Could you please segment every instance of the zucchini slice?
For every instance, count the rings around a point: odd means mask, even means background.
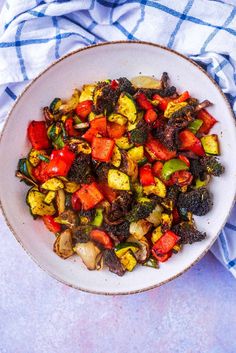
[[[134,147],[128,151],[128,154],[131,159],[136,162],[140,162],[144,157],[144,147],[142,146],[138,146],[140,147]]]
[[[131,79],[131,83],[132,83],[134,87],[138,88],[155,89],[160,89],[162,88],[162,84],[161,80],[159,80],[153,77],[141,75],[139,76],[137,76]]]
[[[220,153],[219,143],[218,139],[218,135],[214,134],[210,135],[203,136],[201,139],[201,142],[205,152],[208,154],[213,155],[219,155]]]
[[[120,259],[120,261],[123,267],[130,272],[134,269],[137,264],[137,261],[132,251],[130,250],[128,250]]]
[[[61,180],[54,177],[49,179],[41,185],[42,188],[46,190],[55,191],[60,190],[58,189],[63,189],[64,187],[64,185],[62,181]]]
[[[126,191],[130,190],[130,183],[129,176],[122,172],[118,170],[114,169],[110,169],[108,173],[108,183],[109,187],[110,187],[117,190],[126,190]]]
[[[67,114],[68,113],[76,108],[79,102],[80,96],[80,91],[78,89],[74,89],[74,91],[71,97],[67,102],[63,104],[59,107],[59,111],[63,113],[63,114]]]
[[[140,246],[135,242],[125,242],[127,243],[122,243],[118,244],[115,248],[115,253],[118,258],[120,258],[129,250],[130,250],[134,253],[138,251],[140,248]]]
[[[166,195],[166,187],[164,183],[159,179],[158,178],[154,178],[155,180],[155,185],[145,186],[143,187],[143,191],[145,195],[148,195],[153,194],[158,196],[162,198],[164,198]]]
[[[65,182],[65,191],[69,193],[73,193],[77,191],[80,187],[81,186],[77,183],[72,181],[69,181]]]
[[[65,193],[63,189],[61,189],[57,191],[56,199],[56,203],[58,212],[59,215],[63,213],[65,210]]]
[[[133,147],[133,144],[129,141],[128,137],[124,136],[123,137],[116,139],[115,140],[116,145],[120,148],[123,149],[127,150]]]
[[[110,116],[109,114],[108,121],[116,123],[120,125],[125,125],[127,122],[127,118],[124,116],[120,114],[112,113]]]
[[[56,192],[54,191],[49,191],[46,195],[44,201],[45,203],[49,205],[53,201],[56,196]]]
[[[93,96],[94,90],[96,86],[97,85],[84,85],[82,89],[81,94],[79,98],[79,102],[82,102],[88,100],[93,100]]]
[[[28,192],[26,197],[26,201],[29,207],[30,207],[31,213],[34,216],[38,216],[51,215],[55,214],[56,211],[52,203],[48,205],[44,202],[45,200],[45,195],[40,192],[39,191],[37,188],[33,187]]]
[[[137,109],[134,100],[132,96],[125,92],[122,92],[118,100],[116,111],[120,114],[126,117],[127,117],[128,121],[133,124],[136,121],[137,117]]]
[[[122,157],[121,158],[121,153],[118,147],[115,145],[113,150],[112,159],[111,157],[111,162],[114,166],[118,168],[120,166]]]
[[[35,167],[39,164],[42,159],[43,161],[43,157],[48,158],[48,157],[45,151],[43,150],[39,150],[31,149],[31,150],[28,156],[28,159],[30,163],[33,167]]]

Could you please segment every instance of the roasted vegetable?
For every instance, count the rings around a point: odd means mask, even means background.
[[[81,258],[86,267],[90,270],[100,269],[101,267],[101,253],[100,249],[96,246],[90,241],[86,243],[77,243],[74,248],[74,250]]]
[[[135,103],[133,97],[129,94],[125,92],[122,92],[118,100],[116,111],[120,114],[124,116],[128,119],[130,123],[134,123],[136,121],[137,117],[137,111]]]
[[[109,187],[110,187],[117,190],[130,190],[130,183],[129,176],[126,174],[115,169],[110,169],[108,173],[108,183]]]
[[[141,219],[136,222],[131,222],[130,225],[130,234],[134,236],[135,238],[139,240],[144,236],[147,234],[151,227],[151,223],[143,219]]]
[[[181,222],[180,224],[176,225],[172,228],[173,232],[175,232],[180,238],[180,243],[183,244],[191,244],[195,242],[201,241],[206,238],[206,234],[205,232],[203,233],[197,230],[192,223],[186,222]]]
[[[204,170],[209,174],[215,176],[219,176],[224,172],[224,168],[221,164],[216,157],[210,156],[206,156],[200,159],[200,163]]]
[[[30,209],[32,215],[35,216],[53,215],[57,212],[56,211],[54,207],[53,204],[49,204],[49,205],[44,202],[45,198],[45,195],[40,192],[39,191],[35,186],[28,191],[26,198],[26,201]]]
[[[201,139],[201,142],[205,152],[208,154],[213,155],[219,155],[220,151],[219,150],[219,146],[218,137],[216,134],[212,134],[212,135],[203,136]]]
[[[141,219],[148,219],[148,218],[151,214],[155,208],[155,202],[152,201],[147,199],[147,201],[141,202],[140,202],[133,207],[126,217],[127,220],[129,220],[129,222],[135,222]]]
[[[189,211],[198,216],[200,216],[204,215],[208,213],[212,207],[212,200],[211,195],[207,189],[205,188],[201,188],[185,193],[181,193],[178,198],[177,204],[179,208],[184,208],[188,211]]]
[[[54,242],[54,247],[53,249],[56,254],[64,259],[65,259],[73,255],[74,253],[72,246],[72,237],[70,229],[67,229],[61,233],[56,239],[55,244]]]

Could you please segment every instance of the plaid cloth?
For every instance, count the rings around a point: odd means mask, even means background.
[[[202,64],[220,86],[227,96],[236,113],[236,11],[235,0],[188,0],[176,1],[162,0],[158,1],[144,0],[116,0],[112,1],[104,0],[54,0],[6,0],[0,17],[0,128],[3,123],[9,108],[27,83],[52,62],[67,53],[81,47],[104,41],[117,40],[142,40],[151,41],[174,49]],[[236,206],[228,222],[211,250],[221,262],[236,276]]]

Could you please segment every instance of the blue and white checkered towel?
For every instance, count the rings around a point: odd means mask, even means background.
[[[104,0],[30,0],[26,1],[18,0],[6,0],[0,16],[0,128],[3,123],[9,108],[27,83],[52,62],[67,53],[81,47],[104,41],[127,39],[151,41],[174,49],[203,64],[207,70],[224,91],[236,113],[236,0],[187,0],[177,1],[161,0],[157,1],[145,0],[116,0],[112,1]],[[236,206],[228,222],[211,250],[221,262],[236,276]]]

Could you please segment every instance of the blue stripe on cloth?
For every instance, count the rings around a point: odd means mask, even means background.
[[[56,17],[54,16],[53,15],[52,20],[53,24],[56,30],[56,36],[55,53],[55,58],[58,59],[60,57],[59,52],[59,47],[61,42],[61,38],[59,37],[60,33],[60,30],[58,25],[58,21]]]
[[[114,10],[117,5],[119,1],[120,0],[114,0],[113,4],[111,4],[110,10],[111,8],[109,19],[109,24],[112,25],[113,23],[113,14]]]
[[[219,239],[222,247],[223,253],[223,257],[224,257],[226,262],[228,263],[230,262],[228,249],[227,244],[225,238],[224,231],[223,229],[219,236]]]
[[[228,270],[229,269],[235,266],[236,264],[236,258],[230,261],[229,262],[227,265]]]
[[[16,100],[17,98],[17,97],[12,90],[8,87],[6,87],[5,92],[7,93],[10,98],[12,98],[12,100]]]
[[[84,30],[84,31],[88,32],[88,28],[84,28],[80,23],[78,23],[69,17],[65,15],[61,15],[63,16],[60,16],[60,18],[63,18],[69,21],[77,26],[78,26]],[[94,40],[90,40],[90,39],[86,37],[81,34],[78,33],[79,36],[85,40],[90,44],[94,44],[97,42]]]
[[[226,228],[236,231],[236,226],[232,224],[227,222],[225,226],[226,226]]]
[[[28,13],[36,17],[43,17],[46,15],[42,12],[35,11],[33,10],[29,10]]]
[[[14,42],[0,42],[0,48],[17,47],[19,47],[32,44],[38,44],[47,43],[51,41],[58,39],[56,38],[64,39],[74,35],[77,36],[87,39],[83,36],[78,33],[72,33],[68,32],[70,33],[65,33],[58,35],[54,37],[38,39],[19,40]],[[84,41],[77,41],[78,44],[83,44],[85,45]]]
[[[16,51],[18,59],[20,66],[21,71],[24,81],[29,79],[27,75],[25,66],[24,61],[22,54],[21,46],[19,45],[20,46],[16,46]],[[16,44],[20,39],[22,30],[25,23],[25,21],[24,21],[19,24],[16,33],[15,38]]]
[[[219,64],[215,69],[214,72],[216,73],[220,71],[228,64],[228,60],[226,59],[225,59],[220,63]]]
[[[138,39],[125,29],[120,23],[116,21],[116,22],[113,23],[113,25],[125,35],[127,39],[132,40],[138,40]]]
[[[227,18],[225,22],[224,22],[222,26],[220,26],[213,31],[208,37],[203,44],[203,45],[200,52],[201,53],[205,52],[205,50],[207,46],[217,34],[219,31],[220,30],[224,28],[222,27],[227,27],[232,21],[235,16],[236,12],[236,8],[233,8],[233,9],[230,14]]]
[[[131,32],[132,37],[137,31],[140,25],[144,20],[145,16],[145,6],[147,2],[147,0],[141,0],[140,4],[141,6],[141,13],[140,18],[137,22],[135,26]]]
[[[91,32],[97,25],[98,24],[94,21],[90,22],[92,23],[87,27],[88,32]]]
[[[175,38],[183,22],[186,17],[187,14],[190,10],[194,2],[194,0],[189,0],[184,9],[183,13],[180,18],[176,25],[176,26],[170,37],[169,41],[167,45],[167,47],[172,48]]]

